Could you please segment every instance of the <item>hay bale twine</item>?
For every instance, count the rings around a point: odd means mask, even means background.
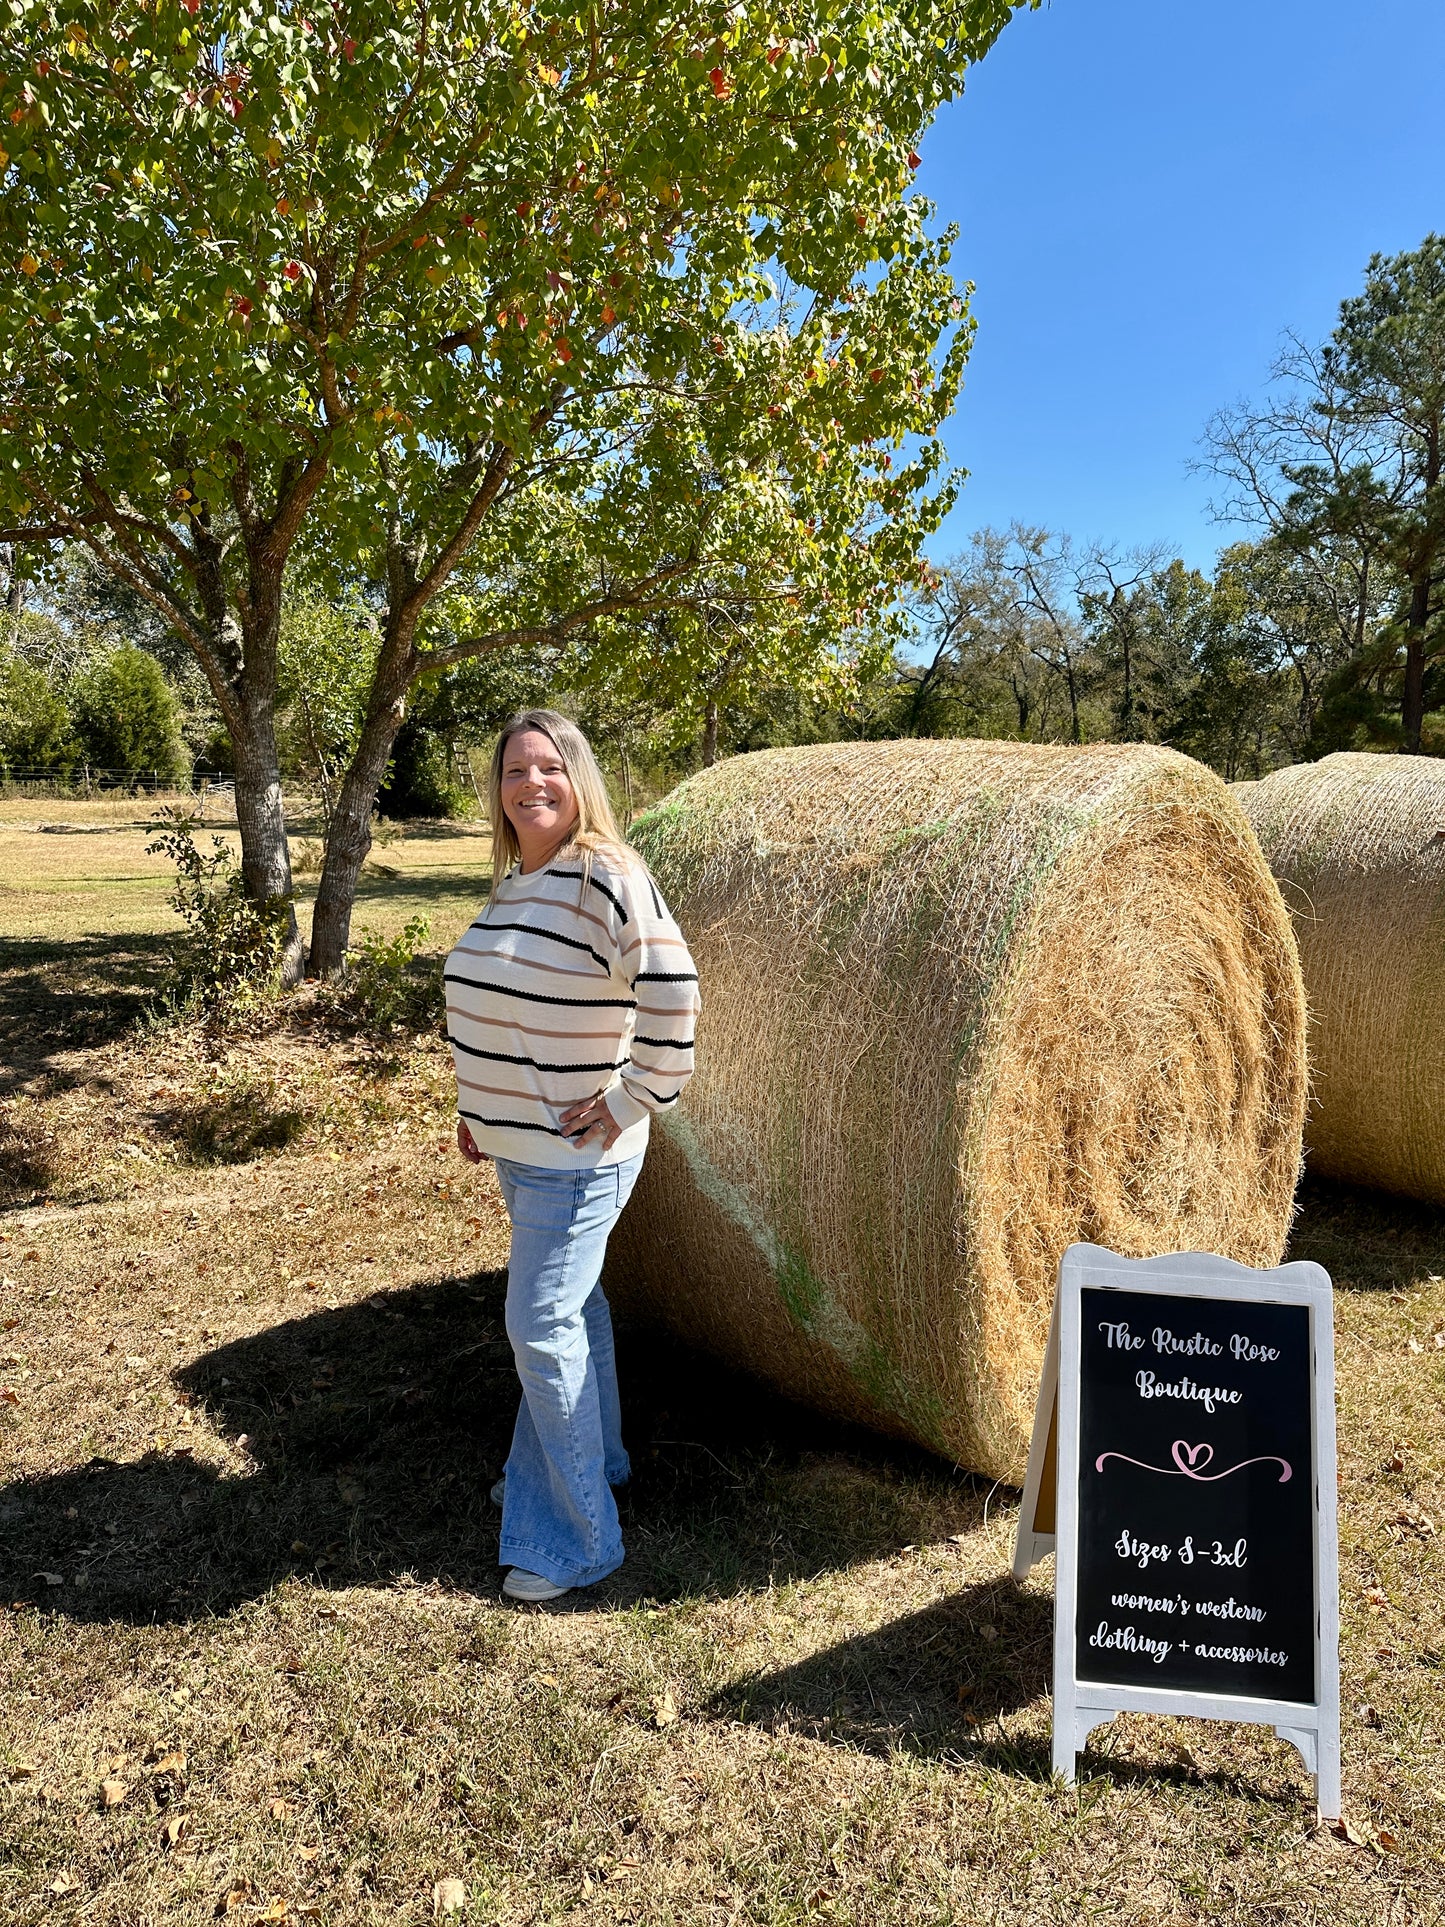
[[[1307,1126],[1309,1167],[1328,1175],[1445,1204],[1445,761],[1413,756],[1340,752],[1236,788],[1294,917],[1311,1017],[1310,1042],[1313,1094]]]
[[[1305,1090],[1303,998],[1289,919],[1243,815],[1221,780],[1182,755],[1143,746],[1075,748],[962,741],[912,741],[768,751],[735,758],[686,782],[637,825],[636,835],[695,951],[703,990],[698,1072],[679,1110],[658,1128],[633,1202],[615,1234],[608,1289],[622,1309],[646,1314],[820,1408],[906,1436],[986,1475],[1021,1476],[1059,1255],[1075,1239],[1097,1240],[1134,1256],[1203,1247],[1255,1265],[1278,1262],[1292,1209]]]

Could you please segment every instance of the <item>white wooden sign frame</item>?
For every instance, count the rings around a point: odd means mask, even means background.
[[[1122,1711],[1173,1714],[1267,1724],[1298,1751],[1313,1779],[1319,1816],[1336,1821],[1341,1814],[1335,1420],[1332,1281],[1319,1265],[1301,1261],[1268,1271],[1253,1270],[1214,1254],[1191,1253],[1134,1261],[1092,1244],[1078,1244],[1064,1253],[1041,1381],[1015,1549],[1014,1574],[1020,1581],[1050,1550],[1055,1553],[1053,1767],[1068,1783],[1074,1781],[1076,1756],[1093,1730]],[[1080,1291],[1085,1288],[1304,1306],[1309,1310],[1312,1341],[1312,1433],[1314,1582],[1317,1605],[1314,1703],[1308,1704],[1081,1680],[1076,1673],[1076,1638],[1080,1393]]]

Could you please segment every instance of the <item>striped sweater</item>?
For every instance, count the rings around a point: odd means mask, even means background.
[[[456,1068],[459,1111],[480,1151],[520,1163],[578,1169],[619,1162],[641,1153],[647,1143],[650,1114],[675,1104],[692,1071],[694,1032],[699,1006],[697,975],[685,942],[643,866],[599,854],[583,903],[581,861],[564,854],[547,870],[525,874],[515,867],[446,960],[444,972],[449,1036]],[[580,1149],[563,1137],[557,1123],[562,1109],[601,1090],[622,1132],[605,1153],[594,1138]]]

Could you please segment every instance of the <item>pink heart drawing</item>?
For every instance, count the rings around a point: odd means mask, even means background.
[[[1180,1439],[1172,1443],[1171,1452],[1176,1465],[1187,1476],[1198,1477],[1214,1457],[1212,1445],[1206,1443],[1190,1446]]]

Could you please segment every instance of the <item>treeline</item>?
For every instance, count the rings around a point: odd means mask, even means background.
[[[385,816],[448,816],[481,805],[468,751],[485,746],[507,714],[526,703],[555,703],[576,714],[596,739],[623,806],[636,807],[715,756],[810,741],[907,736],[981,736],[1032,741],[1168,743],[1236,780],[1342,748],[1401,749],[1405,659],[1396,639],[1407,583],[1376,566],[1361,598],[1358,577],[1325,573],[1316,558],[1274,535],[1225,547],[1208,573],[1161,551],[1078,544],[1066,534],[1021,526],[978,532],[960,555],[930,570],[908,603],[908,641],[888,651],[860,652],[833,696],[748,674],[748,660],[689,691],[610,677],[585,647],[467,660],[418,688],[395,745],[378,805]],[[230,743],[203,679],[142,604],[113,589],[78,550],[52,593],[8,623],[9,645],[0,651],[0,769],[73,776],[83,765],[181,783],[230,771]],[[278,740],[287,784],[316,797],[325,819],[362,727],[377,640],[377,619],[361,597],[338,603],[307,593],[288,607],[283,623]],[[1426,667],[1420,749],[1445,755],[1445,674],[1436,653]]]

